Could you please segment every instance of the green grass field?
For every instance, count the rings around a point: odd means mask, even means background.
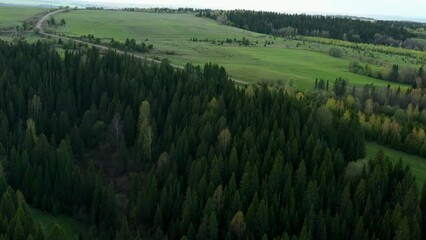
[[[419,185],[422,187],[426,179],[426,159],[415,155],[407,154],[407,153],[391,149],[378,144],[374,142],[367,142],[366,144],[367,156],[371,158],[375,157],[377,152],[382,149],[386,156],[388,156],[390,160],[394,163],[398,162],[401,157],[403,163],[410,165],[411,169],[417,180]]]
[[[0,29],[6,28],[10,27],[21,26],[23,21],[33,16],[42,12],[46,11],[46,9],[33,7],[27,7],[5,6],[1,6],[0,9]]]
[[[336,58],[329,56],[326,52],[332,46],[324,44],[307,44],[299,40],[285,40],[281,38],[274,39],[267,35],[259,34],[241,29],[223,25],[210,19],[200,18],[187,14],[138,13],[134,12],[80,10],[56,15],[56,19],[65,19],[69,26],[69,35],[78,36],[92,34],[108,42],[112,37],[116,40],[123,41],[127,38],[133,38],[140,42],[148,39],[148,43],[154,45],[154,49],[148,56],[170,59],[174,63],[183,65],[189,62],[202,65],[208,62],[216,63],[224,66],[231,77],[249,82],[268,81],[287,83],[293,83],[296,88],[300,90],[312,89],[316,78],[321,78],[333,82],[337,77],[342,77],[354,85],[363,85],[370,83],[382,86],[387,86],[388,82],[383,81],[352,73],[348,71],[348,66],[355,56],[348,56],[344,58]],[[252,43],[259,42],[254,46],[240,46],[236,44],[226,44],[222,46],[215,44],[202,42],[191,42],[190,38],[224,40],[228,38],[242,39],[243,37],[248,38]],[[273,45],[264,46],[265,40],[275,41]],[[404,85],[390,83],[394,86],[402,86]]]
[[[148,13],[143,13],[119,11],[105,11],[79,10],[56,15],[57,19],[65,19],[69,25],[70,32],[78,35],[91,33],[99,37],[113,38],[123,41],[127,38],[134,38],[139,41],[144,40],[148,37],[152,40],[158,41],[159,40],[163,41],[180,39],[185,41],[193,37],[214,39],[232,37],[240,38],[245,37],[264,39],[265,35],[255,33],[236,28],[221,25],[215,21],[196,17],[189,14],[170,14]]]
[[[310,51],[303,49],[268,47],[248,47],[208,46],[206,48],[200,44],[199,48],[202,54],[186,54],[169,56],[172,61],[182,65],[189,61],[195,64],[203,64],[211,59],[211,62],[216,62],[225,66],[231,77],[253,82],[265,80],[274,82],[281,81],[292,81],[299,90],[313,89],[315,78],[321,78],[333,82],[338,77],[342,77],[347,80],[352,84],[361,85],[372,83],[383,86],[387,86],[388,82],[359,75],[348,71],[347,69],[350,63],[349,60],[331,57],[323,53],[314,51]],[[401,85],[391,83],[392,87]]]
[[[73,219],[69,217],[60,216],[56,217],[50,214],[34,208],[31,208],[31,213],[35,221],[37,221],[40,223],[45,236],[47,236],[55,224],[57,224],[61,226],[64,231],[64,233],[70,238],[68,239],[73,239],[77,235],[78,237],[79,232],[83,227],[82,225]]]

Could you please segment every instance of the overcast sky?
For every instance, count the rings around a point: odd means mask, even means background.
[[[264,10],[284,12],[311,13],[332,13],[356,15],[377,15],[392,16],[415,17],[426,17],[426,0],[254,0],[212,0],[208,1],[204,0],[81,0],[87,3],[94,2],[102,2],[119,3],[129,5],[143,5],[147,4],[162,5],[187,6],[226,9],[245,9]]]

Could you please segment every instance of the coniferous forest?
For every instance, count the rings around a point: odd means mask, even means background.
[[[71,216],[86,225],[76,239],[337,239],[420,239],[424,236],[426,197],[422,197],[410,169],[401,163],[393,165],[379,152],[375,159],[357,160],[365,158],[364,133],[357,114],[349,115],[333,111],[315,102],[282,89],[253,85],[238,88],[229,80],[225,68],[207,63],[203,69],[189,65],[183,70],[176,70],[166,62],[155,64],[112,52],[101,53],[95,49],[68,51],[62,57],[50,46],[39,42],[34,44],[0,42],[0,157],[2,167],[0,173],[0,239],[45,239],[40,227],[29,214],[29,206],[53,213]],[[66,239],[60,226],[56,225],[47,239]]]
[[[197,16],[212,18],[221,22],[227,24],[248,30],[261,33],[288,36],[294,36],[298,34],[306,36],[312,36],[339,39],[347,41],[399,46],[401,42],[407,39],[416,36],[409,28],[415,29],[424,26],[424,24],[412,22],[380,21],[368,19],[354,19],[353,17],[331,16],[319,16],[300,14],[287,14],[275,12],[264,12],[244,10],[216,11],[208,10],[200,10],[197,14]]]

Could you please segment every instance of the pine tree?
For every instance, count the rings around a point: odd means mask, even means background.
[[[209,220],[209,239],[213,240],[217,240],[218,238],[218,222],[215,214],[214,212],[210,215]]]
[[[399,224],[397,229],[395,233],[395,240],[407,240],[411,239],[410,236],[410,229],[408,224],[408,220],[407,217],[404,217]]]
[[[26,240],[26,236],[25,231],[22,225],[20,217],[19,219],[18,217],[15,223],[13,231],[13,235],[9,235],[12,236],[13,236],[13,240]],[[50,240],[49,238],[48,240]]]
[[[421,196],[420,206],[422,217],[422,222],[421,220],[422,225],[421,230],[422,231],[421,236],[423,239],[426,238],[426,181],[423,185]]]
[[[156,228],[163,229],[163,222],[161,210],[159,206],[157,206],[157,207],[154,218],[153,222],[153,226]]]
[[[231,224],[231,226],[238,239],[243,239],[245,232],[247,227],[245,222],[244,215],[241,211],[238,211],[233,217],[230,224]]]
[[[306,168],[304,160],[302,160],[297,169],[295,173],[294,185],[296,186],[295,192],[296,196],[295,195],[296,199],[302,199],[303,193],[305,190],[305,189],[307,182],[307,177]]]
[[[198,215],[197,213],[198,209],[198,202],[196,194],[189,188],[188,187],[185,197],[185,199],[182,206],[182,214],[181,227],[181,231],[183,232],[188,229],[189,225],[194,221],[195,221]]]
[[[130,106],[127,106],[124,116],[123,129],[126,142],[128,146],[132,146],[134,142],[134,138],[136,130],[136,124],[134,114]]]
[[[356,223],[355,229],[353,235],[353,239],[356,240],[361,240],[365,239],[364,234],[365,230],[364,229],[363,219],[361,216],[358,220],[357,225]]]
[[[269,210],[267,204],[264,199],[262,199],[257,210],[256,216],[257,222],[257,226],[259,234],[262,235],[268,233],[269,233]]]
[[[201,223],[198,230],[196,238],[199,239],[209,239],[211,236],[209,232],[209,221],[207,216],[203,216]]]
[[[150,111],[150,105],[148,101],[143,101],[145,102],[142,102],[139,109],[138,132],[138,141],[137,139],[138,149],[139,153],[138,154],[140,159],[146,162],[150,162],[151,160],[151,148],[153,133],[152,134]]]
[[[115,238],[117,240],[131,240],[132,238],[129,229],[127,219],[124,217],[122,221],[121,228],[121,229],[117,234]]]
[[[6,191],[2,196],[1,198],[0,207],[0,212],[3,217],[9,220],[14,216],[16,212],[16,208],[17,208],[14,202],[10,193],[10,191]]]
[[[55,224],[50,231],[46,239],[47,240],[65,240],[69,238],[65,235],[65,234],[62,228],[62,227],[57,224]]]
[[[187,239],[190,240],[194,240],[196,239],[196,235],[194,227],[192,223],[191,223],[188,229],[187,235]]]
[[[219,133],[218,138],[218,143],[224,154],[228,151],[228,148],[230,144],[232,135],[231,134],[228,128],[226,128]]]

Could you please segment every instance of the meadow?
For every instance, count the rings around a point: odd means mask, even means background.
[[[74,239],[78,236],[79,232],[83,227],[80,223],[73,219],[74,218],[63,216],[55,216],[50,213],[47,213],[35,208],[30,208],[30,211],[32,216],[34,220],[40,223],[42,229],[45,236],[47,237],[49,234],[54,225],[56,224],[60,225],[64,232],[66,236],[70,239]]]
[[[148,54],[149,57],[168,58],[173,63],[183,65],[189,62],[202,65],[208,62],[216,63],[224,66],[231,77],[249,82],[255,82],[264,81],[291,85],[300,90],[312,90],[316,77],[333,82],[337,77],[343,77],[353,85],[363,85],[371,83],[381,86],[388,86],[388,82],[349,72],[348,67],[351,61],[362,59],[365,53],[341,45],[346,55],[342,58],[337,58],[327,55],[328,50],[334,46],[324,43],[318,43],[301,39],[290,39],[278,38],[220,24],[214,20],[196,17],[190,14],[173,14],[108,11],[80,10],[67,13],[57,14],[56,19],[65,19],[69,26],[69,32],[65,33],[57,30],[62,34],[76,37],[91,34],[105,42],[109,42],[112,39],[124,42],[127,38],[134,39],[138,42],[144,41],[154,45],[154,50]],[[240,40],[245,38],[250,40],[250,46],[243,46],[236,43],[219,45],[218,41],[224,41],[229,38]],[[384,53],[377,52],[374,56],[377,66],[380,67],[382,58],[385,65],[388,61]],[[395,57],[392,62],[397,63],[405,63],[406,59]],[[194,42],[189,40],[193,38],[202,39],[209,39],[209,42]],[[401,84],[389,83],[393,86],[406,86]],[[265,42],[273,43],[265,46]],[[215,45],[210,40],[216,40]]]
[[[22,26],[22,22],[27,19],[32,17],[37,14],[44,12],[46,9],[34,7],[28,7],[6,6],[1,6],[0,9],[0,29],[18,26]]]
[[[410,165],[412,173],[413,173],[420,187],[425,183],[426,179],[426,159],[421,157],[392,149],[378,144],[374,142],[366,142],[366,150],[367,156],[371,158],[375,157],[378,151],[382,149],[384,153],[389,159],[393,164],[397,163],[402,158],[403,163]]]

